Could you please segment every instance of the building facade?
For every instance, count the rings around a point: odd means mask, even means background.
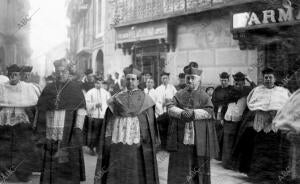
[[[31,54],[29,43],[29,32],[30,26],[28,25],[30,20],[28,18],[28,14],[30,7],[28,0],[1,0],[0,3],[0,68],[5,69],[6,66],[14,63],[22,65],[27,64]]]
[[[203,85],[215,85],[219,83],[218,78],[219,74],[224,71],[233,74],[239,71],[246,73],[255,81],[260,81],[261,77],[260,70],[266,66],[276,66],[279,76],[279,80],[285,77],[291,73],[291,69],[297,65],[299,58],[295,53],[298,47],[297,20],[297,1],[283,0],[242,0],[161,0],[91,0],[87,15],[92,17],[91,25],[92,35],[92,42],[89,53],[90,60],[85,63],[98,71],[98,63],[101,63],[104,74],[119,72],[126,66],[132,64],[142,70],[153,73],[156,84],[160,83],[159,75],[163,71],[171,72],[171,82],[176,83],[178,75],[189,61],[196,61],[203,70]],[[97,39],[97,18],[101,15],[102,34]],[[86,51],[77,48],[76,53],[80,55],[85,55]],[[85,40],[80,35],[80,30],[73,40]],[[102,13],[97,12],[97,3],[101,2]],[[243,20],[250,21],[251,25],[243,24]],[[294,16],[289,16],[291,7]],[[289,45],[290,51],[282,48]],[[256,19],[252,14],[258,11]],[[85,16],[79,16],[82,20]],[[103,52],[98,56],[100,50]],[[245,15],[240,18],[240,14]],[[287,63],[297,63],[292,65]]]
[[[103,38],[104,32],[105,0],[70,0],[68,3],[68,16],[70,20],[70,25],[68,35],[70,39],[70,44],[69,57],[72,62],[76,63],[77,68],[79,73],[83,74],[85,70],[89,68],[93,68],[95,72],[103,73],[104,69],[103,62],[103,58],[104,42]]]

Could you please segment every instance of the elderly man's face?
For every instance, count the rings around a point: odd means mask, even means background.
[[[59,82],[66,82],[69,78],[69,69],[68,71],[67,67],[61,66],[57,67],[56,66],[55,71],[56,77]]]
[[[229,79],[227,78],[220,78],[220,82],[222,87],[225,88],[223,87],[228,87],[229,85]]]
[[[197,90],[199,87],[201,83],[201,76],[195,75],[186,75],[185,77],[186,83],[188,90]]]
[[[274,75],[275,74],[264,74],[263,82],[265,87],[269,88],[273,88],[275,83],[276,79]]]
[[[138,80],[137,75],[133,74],[127,74],[126,77],[126,86],[128,90],[133,90],[138,88],[139,81]]]
[[[12,85],[14,85],[18,84],[18,83],[20,80],[20,73],[18,72],[13,72],[9,74],[9,79],[10,81],[8,82]]]

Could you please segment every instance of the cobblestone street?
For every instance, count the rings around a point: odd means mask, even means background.
[[[222,168],[221,163],[215,160],[212,160],[211,163],[212,169],[211,167],[212,184],[252,184],[250,183],[245,181],[246,176],[242,174],[233,171],[227,170]],[[86,174],[86,181],[81,183],[84,184],[93,184],[93,180],[95,169],[97,157],[95,156],[91,156],[87,154],[85,154]],[[160,184],[167,184],[167,178],[166,180],[167,172],[168,157],[159,157],[158,155],[159,166],[160,180]],[[25,183],[9,182],[5,182],[8,184],[38,184],[39,182],[39,176],[32,176],[32,177],[31,181]],[[1,184],[5,184],[3,181]]]

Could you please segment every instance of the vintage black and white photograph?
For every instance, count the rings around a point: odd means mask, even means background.
[[[300,0],[0,0],[0,184],[300,184]]]

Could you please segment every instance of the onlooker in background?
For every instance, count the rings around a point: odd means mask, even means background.
[[[248,174],[250,177],[260,182],[264,182],[275,183],[278,181],[278,178],[287,167],[288,165],[288,154],[287,141],[285,138],[285,134],[282,130],[277,130],[273,125],[272,127],[272,122],[278,110],[282,109],[282,108],[289,99],[290,93],[286,88],[275,86],[275,82],[276,80],[273,68],[266,68],[262,71],[263,75],[263,84],[253,89],[250,93],[247,98],[247,103],[249,110],[255,113],[253,128],[257,133],[255,137],[254,143],[254,147],[250,171]]]
[[[91,69],[87,69],[85,72],[85,78],[82,84],[82,88],[84,92],[85,93],[86,93],[91,89],[95,87],[94,79],[93,70]]]
[[[109,88],[114,84],[114,81],[111,74],[107,74],[107,77],[106,82]]]
[[[108,87],[107,83],[108,82],[104,81],[102,83],[102,88],[106,90],[107,92],[109,90]],[[99,79],[99,77],[97,77],[95,78]],[[103,78],[102,79],[103,81]]]
[[[22,65],[20,74],[21,76],[21,81],[28,82],[32,82],[31,79],[31,74],[33,67],[31,66],[23,66]]]
[[[164,72],[161,75],[161,80],[162,84],[156,88],[155,92],[157,97],[155,113],[157,118],[157,123],[159,128],[161,139],[162,151],[158,152],[158,157],[166,157],[169,155],[168,152],[164,151],[166,148],[167,137],[169,122],[169,117],[167,112],[167,108],[168,102],[169,104],[176,93],[177,92],[175,87],[171,84],[169,84],[169,77],[170,73]]]
[[[144,92],[150,96],[156,104],[157,99],[156,94],[156,92],[154,88],[154,80],[151,78],[147,80],[146,85],[146,89],[145,87]]]
[[[107,105],[107,100],[111,97],[109,93],[109,92],[104,89],[103,88],[103,79],[101,78],[96,78],[95,81],[95,88],[93,88],[87,92],[85,96],[86,100],[87,114],[88,118],[86,120],[84,124],[83,132],[84,138],[84,145],[88,146],[90,150],[90,155],[95,155],[95,151],[94,148],[98,149],[97,148],[99,142],[98,138],[99,138],[104,117],[104,114],[108,106]]]
[[[185,74],[184,73],[180,73],[178,76],[179,80],[179,83],[176,87],[177,90],[184,89],[186,87],[185,78]]]
[[[205,90],[208,95],[209,95],[210,99],[212,99],[213,91],[214,93],[214,87],[210,86],[211,87],[207,87],[206,90]]]
[[[234,145],[236,140],[236,137],[238,133],[238,129],[244,116],[245,115],[243,114],[248,112],[246,101],[246,99],[248,95],[253,88],[254,87],[245,86],[246,75],[240,72],[237,72],[234,76],[233,74],[234,84],[233,89],[231,90],[229,99],[230,103],[229,102],[228,107],[224,116],[224,123],[223,125],[224,129],[222,157],[222,164],[224,168],[229,169],[234,169],[233,154]],[[251,84],[254,86],[255,88],[255,84]],[[250,147],[250,145],[246,146]],[[249,80],[250,82],[250,79],[246,79]]]
[[[212,102],[214,106],[214,114],[216,118],[216,127],[218,138],[220,150],[220,157],[217,159],[219,160],[223,159],[222,158],[222,154],[223,136],[223,125],[224,117],[225,113],[227,110],[228,103],[230,103],[231,96],[231,92],[233,88],[229,83],[229,79],[230,75],[226,72],[222,72],[219,76],[221,85],[217,86],[213,93],[212,98]]]
[[[114,84],[112,84],[111,93],[111,95],[113,95],[120,92],[121,90],[121,78],[119,77],[119,73],[117,72],[115,72],[115,77]]]
[[[142,79],[140,80],[142,80],[139,85],[139,89],[144,90],[146,88],[146,84],[147,80],[151,78],[152,77],[152,73],[148,72],[144,72],[142,76]]]

